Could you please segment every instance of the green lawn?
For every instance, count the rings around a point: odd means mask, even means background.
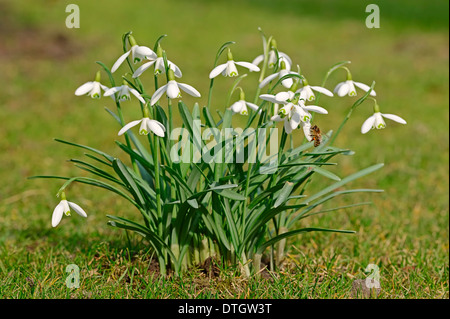
[[[67,1],[0,1],[0,67],[3,80],[0,89],[0,175],[0,298],[351,298],[352,281],[368,276],[364,271],[368,264],[376,264],[380,268],[381,298],[448,298],[449,266],[449,119],[448,2],[443,0],[413,1],[379,1],[381,29],[368,29],[365,25],[367,1],[249,1],[175,1],[78,1],[82,22],[80,29],[67,29],[65,25]],[[152,47],[159,35],[168,34],[162,44],[169,58],[183,70],[183,82],[193,85],[203,94],[201,99],[186,98],[184,102],[205,104],[209,85],[208,77],[218,48],[226,41],[236,41],[232,48],[236,60],[250,61],[263,50],[257,27],[276,38],[280,50],[289,54],[313,85],[319,85],[330,66],[339,61],[350,60],[354,80],[369,84],[375,79],[378,102],[382,112],[400,115],[409,123],[405,126],[389,121],[385,129],[362,135],[359,127],[372,112],[372,106],[368,101],[357,108],[336,142],[337,146],[353,149],[356,155],[340,157],[333,172],[342,177],[379,162],[386,163],[381,170],[353,183],[352,187],[385,189],[384,193],[343,197],[332,204],[336,206],[371,200],[371,205],[314,216],[300,225],[357,230],[355,235],[311,233],[288,241],[289,250],[284,269],[267,279],[243,279],[233,267],[227,267],[214,279],[194,270],[180,278],[161,278],[153,270],[150,253],[139,237],[106,226],[106,214],[134,217],[137,213],[116,196],[81,185],[71,186],[70,197],[87,211],[89,219],[65,218],[57,229],[51,228],[51,214],[58,200],[55,196],[61,184],[53,180],[27,180],[32,175],[79,175],[79,170],[66,160],[83,157],[83,152],[55,142],[57,138],[88,145],[119,157],[115,142],[119,128],[103,107],[113,107],[111,98],[98,101],[74,95],[75,88],[92,79],[99,68],[96,60],[111,66],[122,52],[121,35],[131,30],[138,43]],[[351,98],[321,98],[321,104],[331,114],[318,116],[317,121],[324,131],[337,128],[351,104]],[[224,101],[231,82],[221,78],[215,83],[212,109],[225,110]],[[69,290],[65,284],[68,264],[76,264],[80,268],[81,288]],[[344,71],[331,75],[327,85],[330,90],[345,77]],[[125,121],[133,120],[140,114],[130,101]],[[152,77],[145,73],[141,79],[151,85]],[[256,80],[256,75],[251,74],[246,81]],[[250,90],[246,94],[253,97],[255,92]],[[323,187],[320,182],[311,187]]]

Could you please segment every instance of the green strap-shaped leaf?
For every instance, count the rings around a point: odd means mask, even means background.
[[[272,245],[281,240],[292,236],[308,232],[317,231],[325,232],[346,233],[356,233],[355,231],[349,230],[325,229],[327,228],[301,228],[303,229],[299,229],[292,231],[284,233],[273,238],[261,245],[257,248],[257,254],[262,254],[267,247]]]
[[[114,159],[114,157],[113,157],[108,154],[98,150],[94,148],[79,144],[62,140],[56,138],[55,141],[65,144],[81,148],[91,151],[97,154],[102,156],[112,163]]]

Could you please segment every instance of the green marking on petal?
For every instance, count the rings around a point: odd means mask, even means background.
[[[141,129],[139,132],[140,135],[147,135],[148,133],[148,131],[144,129]]]
[[[381,123],[377,126],[377,129],[381,129],[385,128],[385,125]]]
[[[136,57],[134,60],[134,63],[137,63],[141,61],[141,59]]]
[[[239,75],[235,72],[231,72],[230,74],[230,78],[231,77]]]
[[[245,110],[240,113],[243,115],[248,115],[248,112]]]
[[[349,94],[349,96],[356,96],[356,94],[357,96],[356,91],[351,91]]]
[[[310,120],[310,117],[308,116],[304,116],[303,118],[303,122],[306,122]]]
[[[96,93],[92,95],[92,98],[95,99],[99,99],[100,97],[101,96],[97,93]]]
[[[67,216],[71,216],[70,211],[70,210],[67,211],[63,213]]]

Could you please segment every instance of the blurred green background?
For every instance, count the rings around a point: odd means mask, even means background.
[[[411,1],[330,1],[269,0],[111,1],[74,1],[80,8],[80,29],[67,29],[65,8],[71,1],[0,1],[0,66],[2,82],[0,86],[0,276],[9,276],[17,289],[10,290],[3,284],[0,297],[20,296],[20,279],[31,275],[38,280],[41,272],[51,269],[48,263],[26,259],[33,269],[16,267],[32,254],[42,259],[82,263],[82,253],[88,254],[93,243],[106,242],[124,244],[123,234],[108,228],[105,215],[134,216],[134,212],[113,195],[83,186],[72,187],[67,196],[85,208],[89,216],[88,221],[75,217],[63,219],[58,229],[50,229],[51,214],[58,201],[55,195],[62,183],[52,180],[26,180],[31,175],[79,175],[80,171],[65,160],[84,156],[82,151],[56,143],[53,139],[58,138],[92,146],[114,155],[120,154],[114,143],[119,126],[103,109],[114,106],[108,97],[98,101],[74,95],[75,89],[84,82],[92,80],[99,67],[95,62],[100,61],[111,67],[122,52],[121,35],[131,30],[139,44],[152,47],[159,35],[168,34],[162,44],[169,58],[183,70],[182,82],[195,86],[202,94],[202,99],[192,99],[185,94],[184,101],[190,105],[195,101],[205,105],[209,84],[208,77],[218,48],[226,41],[236,41],[232,48],[235,60],[250,61],[262,52],[262,43],[258,28],[275,37],[280,51],[287,53],[301,69],[312,85],[319,85],[330,66],[339,61],[350,60],[354,80],[370,84],[376,80],[377,99],[383,113],[398,114],[409,123],[404,126],[387,120],[387,128],[360,134],[361,123],[372,114],[372,103],[366,102],[355,111],[336,144],[355,151],[355,156],[340,158],[334,172],[342,177],[375,163],[384,162],[386,167],[351,186],[384,189],[384,193],[363,198],[373,201],[373,205],[316,218],[306,222],[318,226],[358,230],[357,236],[306,235],[291,243],[298,248],[290,253],[319,261],[336,253],[343,257],[335,266],[347,267],[345,271],[356,278],[370,261],[383,267],[382,280],[393,281],[385,285],[388,297],[448,297],[448,185],[449,143],[448,0]],[[322,97],[320,103],[330,114],[315,116],[323,131],[336,129],[353,102],[352,98]],[[224,110],[222,103],[233,80],[219,77],[215,82],[212,109]],[[365,7],[374,2],[380,7],[380,29],[368,29],[365,24],[366,16]],[[137,119],[139,112],[136,101],[123,103],[126,122]],[[250,74],[242,83],[247,95],[253,99],[257,74]],[[326,86],[331,90],[346,77],[344,71],[332,74]],[[154,78],[148,73],[141,77],[150,95]],[[63,278],[63,266],[58,266],[57,278]],[[340,204],[363,200],[346,198]],[[52,247],[52,255],[48,258],[48,247]]]

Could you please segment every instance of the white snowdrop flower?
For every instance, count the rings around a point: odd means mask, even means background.
[[[129,35],[128,39],[131,46],[131,49],[119,57],[113,65],[111,69],[111,73],[114,73],[131,53],[132,62],[135,64],[145,59],[149,59],[153,60],[157,58],[157,56],[155,52],[149,48],[145,46],[138,46],[133,36]]]
[[[258,105],[245,101],[245,95],[242,89],[242,88],[239,87],[240,91],[240,95],[239,100],[232,104],[229,108],[229,109],[233,111],[234,114],[238,113],[242,115],[248,115],[248,111],[247,106],[251,108],[254,111],[258,111],[259,107]],[[259,113],[261,113],[261,110],[259,110]]]
[[[168,79],[169,79],[168,83],[162,86],[156,90],[151,99],[150,105],[154,105],[161,97],[165,92],[168,98],[174,99],[177,98],[181,98],[181,90],[182,90],[191,95],[195,97],[201,97],[201,94],[193,87],[187,84],[175,81],[174,72],[172,69],[169,69],[168,74]]]
[[[104,96],[111,96],[116,93],[118,93],[117,100],[117,101],[121,102],[123,101],[130,100],[130,93],[131,93],[137,98],[144,104],[146,103],[144,99],[140,94],[138,91],[133,88],[129,87],[126,81],[124,81],[122,86],[115,87],[111,88],[104,93]]]
[[[368,132],[369,130],[374,129],[381,129],[385,128],[386,124],[383,118],[386,118],[402,124],[407,124],[405,120],[402,118],[396,115],[392,114],[388,114],[382,113],[378,111],[379,112],[376,112],[366,120],[363,124],[361,128],[361,133],[364,134]]]
[[[109,89],[104,85],[100,84],[101,76],[100,71],[96,72],[96,76],[94,81],[90,81],[85,83],[76,89],[75,94],[76,96],[88,95],[92,98],[95,99],[99,99],[101,96],[101,90],[106,91]]]
[[[52,227],[57,227],[60,222],[63,216],[63,215],[70,216],[71,209],[81,216],[86,218],[87,216],[86,212],[78,205],[72,202],[67,201],[66,198],[64,191],[61,194],[61,200],[57,206],[55,208],[52,215]]]
[[[156,54],[157,55],[156,59],[150,59],[150,62],[146,62],[135,71],[132,77],[135,78],[139,77],[142,73],[153,65],[154,65],[154,75],[163,74],[165,74],[165,67],[163,55],[163,51],[160,45],[158,43],[158,46]],[[178,66],[174,63],[169,60],[167,60],[168,67],[174,71],[174,75],[179,78],[182,77],[182,73]]]
[[[297,72],[289,71],[286,67],[286,63],[282,60],[280,66],[280,71],[272,74],[263,79],[259,85],[260,89],[261,88],[265,86],[272,81],[276,79],[280,79],[285,76],[289,74],[295,74],[299,75],[299,73]],[[281,83],[284,87],[289,88],[293,85],[293,79],[291,78],[286,78],[288,79],[284,79]]]
[[[328,96],[333,97],[333,93],[327,89],[319,86],[313,86],[309,85],[306,79],[302,79],[303,85],[303,87],[297,90],[296,93],[300,93],[300,99],[303,99],[307,101],[311,101],[315,100],[315,96],[314,91],[321,93]]]
[[[357,95],[356,91],[355,86],[358,87],[366,92],[370,90],[370,87],[364,83],[356,82],[350,79],[340,83],[335,87],[334,92],[335,93],[340,97],[342,97],[346,95],[351,96],[355,96]],[[371,96],[376,96],[376,93],[373,89],[370,93]]]
[[[260,71],[260,68],[255,65],[251,63],[242,61],[238,62],[234,62],[231,52],[229,48],[227,56],[228,60],[226,63],[216,66],[210,73],[208,78],[212,79],[216,77],[220,74],[221,74],[226,77],[233,77],[239,75],[236,65],[238,65],[246,68],[250,70],[250,71],[254,71],[256,72]]]
[[[150,132],[151,132],[158,136],[163,137],[164,137],[166,129],[165,128],[163,124],[156,120],[151,119],[148,117],[144,117],[143,119],[139,120],[133,121],[125,125],[118,133],[119,136],[123,134],[128,130],[133,127],[141,123],[141,125],[139,129],[139,134],[142,135],[146,135]]]
[[[274,68],[274,67],[277,63],[277,58],[278,60],[278,66],[281,67],[281,63],[284,62],[286,66],[286,70],[291,70],[292,62],[291,58],[285,53],[277,50],[277,45],[275,39],[271,39],[269,45],[268,43],[269,48],[268,57],[268,67],[270,68]],[[262,62],[264,61],[264,54],[257,56],[251,63],[257,66]],[[277,56],[277,51],[278,53],[278,59]]]

